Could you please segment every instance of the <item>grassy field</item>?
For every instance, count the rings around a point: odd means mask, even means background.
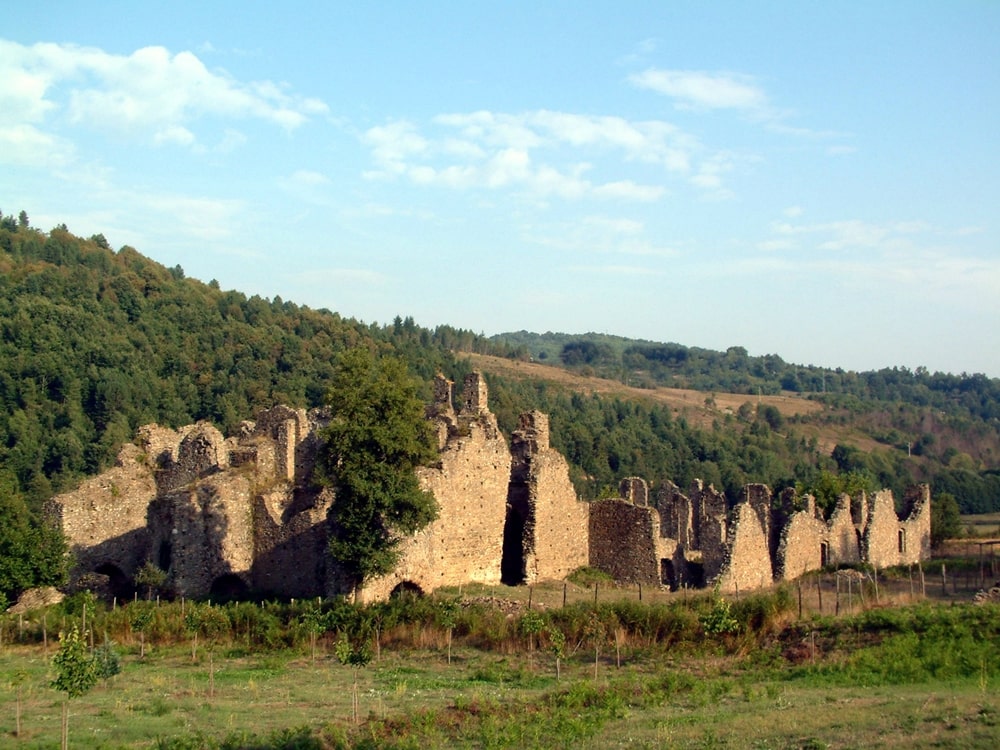
[[[986,514],[964,515],[961,518],[962,526],[966,533],[966,536],[978,539],[1000,539],[1000,513]]]
[[[335,658],[336,633],[324,633],[315,648],[289,625],[271,635],[251,630],[250,604],[228,609],[233,630],[209,647],[201,640],[193,657],[189,633],[170,627],[179,605],[164,605],[141,658],[137,635],[127,629],[129,606],[90,619],[121,644],[122,672],[70,703],[70,746],[93,748],[421,748],[481,747],[652,748],[994,748],[1000,745],[1000,604],[972,605],[969,591],[929,588],[926,600],[906,570],[882,575],[877,596],[873,580],[854,590],[850,611],[843,596],[837,618],[833,574],[767,594],[724,599],[680,593],[658,602],[636,590],[598,589],[598,606],[592,604],[593,591],[577,585],[575,600],[562,609],[562,586],[462,592],[469,606],[459,614],[449,655],[447,630],[432,619],[415,619],[379,633],[380,656],[356,671]],[[8,617],[0,660],[0,748],[57,748],[63,696],[50,687],[56,643],[40,643],[37,613],[21,625]],[[558,680],[550,630],[528,639],[524,628],[527,596],[548,627],[568,634]],[[360,721],[354,716],[355,679]],[[51,611],[53,624],[68,615]]]

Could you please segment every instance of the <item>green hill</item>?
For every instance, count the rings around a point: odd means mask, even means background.
[[[567,456],[580,495],[591,499],[607,492],[625,475],[684,484],[698,476],[733,494],[747,481],[820,489],[837,477],[900,489],[914,481],[931,481],[935,491],[955,494],[965,512],[1000,510],[1000,381],[983,377],[898,369],[864,373],[791,365],[776,355],[752,357],[739,346],[723,352],[596,334],[507,334],[488,339],[448,325],[426,330],[407,317],[381,327],[274,298],[269,300],[185,277],[183,269],[163,267],[128,246],[114,252],[100,234],[85,240],[59,227],[45,234],[6,217],[0,218],[0,482],[37,511],[47,497],[108,466],[122,442],[131,440],[137,427],[151,421],[175,427],[206,418],[225,431],[275,403],[307,407],[320,405],[338,353],[357,343],[400,354],[426,383],[439,371],[456,380],[472,368],[471,353],[497,355],[506,361],[549,365],[530,377],[477,363],[490,377],[492,407],[508,435],[519,413],[534,408],[550,413],[554,445]],[[652,396],[668,387],[687,389],[685,409]],[[774,400],[783,395],[810,408],[790,411]],[[597,389],[587,382],[620,385],[624,390]],[[580,381],[566,382],[545,374],[571,374]]]

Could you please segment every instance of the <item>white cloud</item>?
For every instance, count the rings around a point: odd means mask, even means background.
[[[756,247],[770,255],[732,264],[726,270],[733,273],[752,272],[779,272],[803,278],[810,275],[821,277],[827,285],[882,285],[884,294],[941,302],[946,299],[961,306],[1000,310],[1000,258],[982,257],[970,251],[961,244],[965,236],[961,230],[947,231],[923,221],[869,222],[853,219],[813,224],[776,223],[772,225],[773,237],[757,243]]]
[[[628,179],[603,184],[595,187],[593,193],[596,197],[630,200],[640,202],[653,202],[661,198],[666,192],[664,187],[656,185],[640,185]]]
[[[39,167],[62,167],[74,160],[75,150],[71,144],[65,140],[43,131],[29,124],[13,124],[6,126],[0,125],[0,164]]]
[[[628,163],[660,167],[660,175],[697,176],[691,183],[721,194],[730,156],[706,152],[696,138],[663,121],[631,121],[617,116],[599,116],[542,110],[515,114],[481,111],[437,115],[422,127],[410,121],[395,121],[368,129],[360,138],[370,149],[377,168],[363,173],[369,179],[404,178],[421,185],[435,185],[457,189],[517,190],[539,197],[555,196],[570,199],[592,198],[648,202],[660,199],[668,192],[653,173],[651,182],[642,183],[624,175],[635,171]]]
[[[842,251],[865,249],[898,250],[910,246],[910,236],[928,232],[931,228],[926,222],[914,221],[875,223],[858,220],[843,220],[839,221],[815,224],[794,224],[787,222],[774,223],[773,229],[776,233],[786,236],[802,236],[806,235],[817,237],[816,247],[823,250]]]
[[[330,179],[326,176],[317,172],[309,170],[298,170],[289,177],[289,182],[309,187],[323,186],[330,183]]]
[[[239,224],[238,219],[244,208],[243,202],[236,200],[224,200],[165,194],[135,195],[133,203],[139,209],[145,209],[170,218],[180,233],[202,240],[211,241],[225,240],[233,236]]]
[[[268,121],[288,130],[301,126],[310,116],[326,114],[329,109],[319,100],[289,94],[287,87],[269,81],[241,82],[223,71],[210,71],[193,52],[184,51],[174,54],[160,46],[142,48],[129,55],[110,54],[100,49],[48,43],[25,46],[5,41],[0,43],[0,103],[9,122],[39,124],[57,112],[64,113],[71,123],[147,138],[157,144],[193,145],[196,139],[190,123],[207,116]]]
[[[731,73],[710,73],[702,71],[667,70],[651,68],[643,72],[629,76],[629,81],[635,86],[669,96],[675,100],[679,106],[712,109],[732,109],[752,111],[765,109],[768,105],[764,91],[748,76]]]
[[[417,131],[414,125],[406,121],[396,121],[383,126],[373,127],[364,133],[362,141],[371,147],[374,158],[382,168],[397,174],[405,171],[405,163],[412,157],[420,155],[428,149],[428,143]]]
[[[628,219],[614,219],[601,216],[591,216],[584,218],[582,223],[590,228],[602,231],[608,231],[623,235],[636,235],[641,234],[644,229],[644,222]]]

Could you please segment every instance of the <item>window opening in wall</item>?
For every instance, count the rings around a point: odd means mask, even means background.
[[[906,552],[906,543],[905,530],[901,528],[898,532],[898,552],[902,554]]]
[[[165,572],[170,570],[172,559],[172,547],[169,541],[163,540],[159,546],[157,558],[158,560],[158,567]]]
[[[503,535],[501,565],[501,582],[506,585],[520,585],[526,583],[527,573],[524,549],[526,520],[529,512],[528,499],[528,489],[526,484],[512,482],[509,488],[507,509]]]
[[[674,567],[672,561],[669,559],[661,559],[660,564],[660,574],[661,584],[668,587],[672,591],[677,591],[677,584]]]
[[[829,563],[829,548],[827,543],[821,543],[820,548],[820,563],[821,567],[826,567]]]

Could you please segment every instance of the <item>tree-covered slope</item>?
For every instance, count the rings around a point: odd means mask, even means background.
[[[288,302],[251,297],[185,277],[181,268],[167,269],[127,247],[113,253],[100,236],[85,241],[60,228],[46,234],[7,223],[0,230],[0,460],[0,468],[34,508],[58,490],[109,465],[121,443],[131,440],[140,424],[155,422],[175,427],[207,418],[226,430],[277,402],[299,407],[320,406],[338,352],[362,342],[376,348],[392,348],[390,332]],[[444,346],[408,347],[411,361],[425,379],[452,361]]]
[[[965,510],[1000,510],[998,381],[976,376],[955,376],[898,370],[882,374],[824,371],[826,392],[793,391],[801,398],[815,398],[816,408],[793,416],[758,399],[779,391],[794,369],[775,356],[756,358],[737,347],[724,353],[610,337],[519,334],[520,339],[490,340],[447,325],[428,330],[401,316],[387,326],[367,325],[329,311],[219,289],[147,259],[131,247],[113,251],[101,235],[79,239],[61,227],[45,233],[0,216],[0,480],[36,509],[52,494],[109,465],[121,443],[132,439],[138,426],[152,421],[174,427],[207,418],[225,431],[274,403],[308,407],[321,404],[338,354],[356,343],[402,356],[427,385],[437,371],[457,381],[472,367],[464,353],[475,352],[552,362],[577,374],[602,375],[649,391],[665,382],[704,389],[697,418],[630,393],[594,395],[573,385],[488,370],[492,406],[506,435],[516,428],[518,413],[535,408],[550,413],[553,444],[567,456],[578,491],[589,499],[610,491],[622,477],[632,475],[684,485],[697,476],[733,494],[746,482],[765,482],[773,486],[830,487],[830,476],[900,489],[912,481],[931,481],[935,490],[953,492]],[[720,394],[727,389],[745,394],[723,408]],[[538,342],[545,338],[552,352],[539,360]],[[646,362],[662,361],[663,379],[639,358]]]

